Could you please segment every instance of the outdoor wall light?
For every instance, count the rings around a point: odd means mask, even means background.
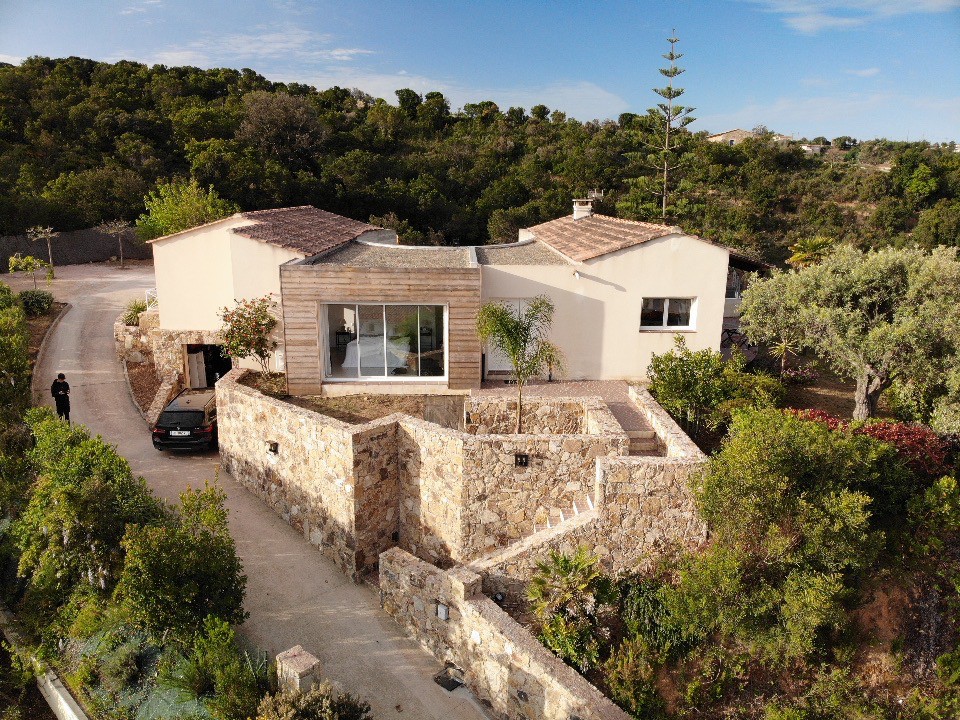
[[[274,441],[267,441],[267,452],[273,455],[277,455],[279,451],[279,446],[278,442]]]
[[[515,467],[522,467],[524,468],[529,466],[529,455],[524,453],[515,453]]]
[[[436,612],[438,618],[443,621],[449,621],[449,607],[445,604],[438,601],[437,603]]]
[[[574,274],[575,279],[580,279],[581,275],[580,275],[579,271],[574,271],[573,276]]]

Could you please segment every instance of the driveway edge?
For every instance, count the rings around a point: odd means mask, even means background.
[[[51,323],[46,332],[42,340],[32,367],[31,368],[31,394],[34,405],[40,405],[39,400],[42,395],[42,388],[38,389],[37,384],[37,375],[35,370],[42,365],[47,348],[49,339],[62,319],[73,307],[71,303],[66,303]]]
[[[127,368],[127,364],[125,359],[120,359],[120,363],[122,368],[129,399],[144,421],[148,428],[150,427],[150,423],[145,412],[140,407],[136,401],[131,385]]]

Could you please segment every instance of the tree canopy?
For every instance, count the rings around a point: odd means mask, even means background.
[[[770,278],[756,280],[744,294],[741,310],[744,331],[753,342],[778,342],[787,331],[801,348],[811,349],[840,375],[856,381],[854,418],[863,419],[874,416],[880,394],[898,379],[929,380],[947,375],[957,364],[960,347],[960,266],[954,249],[939,248],[929,253],[919,249],[885,249],[865,252],[843,245],[820,262],[797,271],[775,271]]]
[[[132,221],[144,213],[143,196],[160,181],[183,176],[245,210],[308,204],[365,221],[393,213],[411,240],[465,245],[516,239],[517,229],[570,213],[570,200],[594,188],[606,191],[597,211],[640,220],[660,220],[662,179],[649,157],[659,129],[656,111],[582,123],[546,106],[504,108],[481,98],[456,110],[440,92],[397,91],[396,106],[358,90],[275,83],[250,70],[152,66],[126,61],[103,63],[76,57],[61,59],[33,57],[16,66],[0,66],[0,233],[11,234],[39,224],[65,231],[116,219]],[[731,147],[705,141],[705,134],[682,128],[672,134],[669,223],[776,263],[785,259],[798,239],[823,235],[866,248],[909,240],[914,229],[925,244],[956,244],[954,209],[960,187],[960,157],[951,146],[839,138],[824,156],[807,156],[797,143],[779,142],[769,133]]]

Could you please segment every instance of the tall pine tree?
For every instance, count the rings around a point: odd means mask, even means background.
[[[661,56],[670,62],[669,68],[660,68],[659,72],[668,79],[667,87],[663,88],[654,88],[654,92],[665,100],[651,110],[660,122],[655,134],[660,161],[658,169],[662,168],[661,220],[666,223],[668,200],[670,189],[670,173],[680,164],[674,161],[674,151],[679,147],[676,138],[678,132],[695,120],[690,114],[694,108],[673,103],[684,93],[684,89],[673,85],[674,79],[685,71],[675,64],[683,55],[676,52],[676,45],[679,41],[675,33],[667,40],[670,44],[670,52]]]

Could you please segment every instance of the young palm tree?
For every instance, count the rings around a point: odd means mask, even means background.
[[[835,242],[833,238],[821,235],[802,237],[788,248],[793,254],[785,261],[790,265],[799,269],[820,263],[833,249]]]
[[[523,388],[528,381],[549,366],[553,369],[560,369],[562,365],[562,354],[558,347],[546,339],[553,317],[554,305],[547,296],[541,295],[530,301],[526,310],[515,309],[499,302],[486,303],[480,309],[477,319],[477,331],[482,342],[489,341],[510,360],[516,381],[518,396],[516,432],[520,434],[522,426],[522,398]]]

